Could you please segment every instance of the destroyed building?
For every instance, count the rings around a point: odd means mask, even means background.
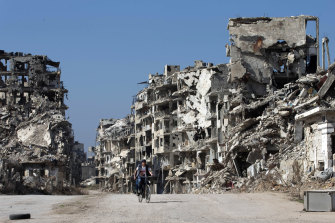
[[[68,91],[64,87],[60,77],[61,73],[59,62],[55,62],[44,56],[19,53],[8,53],[0,50],[0,132],[1,136],[0,149],[0,192],[9,193],[24,193],[35,192],[50,193],[61,192],[70,186],[78,184],[81,176],[81,163],[86,159],[82,143],[75,142],[71,123],[66,120],[65,113],[67,107],[64,103],[64,98]]]
[[[88,147],[88,152],[87,157],[85,162],[81,163],[81,180],[82,180],[81,184],[86,183],[82,181],[84,181],[89,179],[89,181],[92,181],[92,184],[95,184],[95,179],[91,179],[96,176],[95,159],[95,158],[96,157],[92,156],[93,148],[95,147]]]
[[[131,174],[134,170],[134,153],[135,145],[134,139],[133,116],[130,115],[123,119],[101,119],[97,131],[97,144],[93,149],[95,153],[96,175],[96,183],[103,187],[107,187],[111,188],[115,191],[125,192],[130,191],[133,185],[131,179]]]
[[[157,193],[187,193],[203,188],[214,191],[234,187],[241,187],[265,175],[272,176],[275,183],[289,185],[303,182],[308,178],[332,172],[334,166],[335,142],[335,109],[335,65],[330,65],[328,38],[322,39],[322,67],[320,67],[319,44],[319,21],[317,17],[309,16],[295,16],[297,17],[273,18],[264,17],[254,18],[237,18],[228,20],[228,29],[230,36],[230,44],[226,46],[226,55],[231,58],[229,63],[216,65],[195,60],[195,65],[181,70],[179,65],[166,65],[163,74],[149,75],[147,86],[136,95],[131,114],[127,120],[102,120],[99,125],[97,141],[99,145],[96,149],[98,168],[106,173],[103,185],[120,192],[130,192],[132,185],[130,180],[137,162],[145,158],[153,168],[156,179],[152,190]],[[328,69],[324,64],[327,51]]]

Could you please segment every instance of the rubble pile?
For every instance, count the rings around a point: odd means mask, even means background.
[[[231,133],[230,148],[226,161],[228,166],[234,167],[231,161],[242,158],[237,156],[240,150],[249,152],[248,156],[244,156],[246,162],[249,163],[249,167],[242,172],[238,172],[236,167],[233,175],[240,178],[227,178],[232,172],[225,170],[211,172],[202,182],[202,192],[215,192],[219,191],[217,185],[223,182],[229,181],[228,185],[220,185],[220,189],[233,189],[235,184],[235,189],[250,191],[279,190],[288,190],[292,187],[303,188],[310,184],[311,180],[319,180],[320,185],[314,184],[314,188],[323,188],[327,183],[322,183],[332,177],[333,168],[327,168],[324,172],[312,167],[306,167],[306,160],[309,160],[310,151],[306,150],[306,142],[299,140],[296,122],[301,116],[297,115],[307,111],[311,111],[316,108],[321,111],[331,111],[335,100],[333,96],[335,92],[334,78],[335,76],[335,64],[332,64],[327,71],[314,74],[310,74],[295,81],[287,84],[282,89],[274,91],[266,98],[261,100],[257,103],[252,102],[250,106],[245,106],[244,109],[259,106],[264,106],[264,101],[267,101],[267,106],[263,108],[263,113],[259,116],[255,118],[249,118],[232,129]],[[289,160],[289,164],[284,163]],[[277,151],[272,154],[271,151]],[[236,154],[234,158],[232,154]]]
[[[131,178],[137,161],[145,159],[152,168],[156,178],[153,185],[153,192],[164,193],[217,192],[234,189],[257,190],[287,187],[301,187],[312,179],[324,181],[331,177],[335,164],[335,74],[334,65],[329,64],[330,59],[326,44],[322,44],[322,67],[320,66],[319,21],[318,17],[301,15],[292,17],[278,18],[259,17],[255,18],[238,18],[230,19],[228,25],[231,43],[226,45],[226,55],[231,58],[229,63],[216,65],[198,60],[191,66],[181,70],[179,65],[165,65],[163,74],[149,74],[148,81],[140,82],[146,86],[134,98],[128,124],[122,127],[128,130],[122,137],[123,143],[119,144],[120,138],[111,136],[97,140],[96,159],[100,182],[102,186],[110,182],[114,174],[122,169],[122,174],[118,174],[119,192],[130,192],[133,185]],[[117,169],[110,173],[103,170],[117,161],[107,158],[112,155],[119,157]],[[328,69],[325,65],[325,57],[327,52]],[[121,152],[129,151],[126,156],[120,156]],[[112,153],[109,144],[115,145]],[[310,34],[307,27],[315,32]],[[324,38],[323,42],[330,41]]]
[[[67,107],[63,104],[64,96],[67,92],[60,80],[59,62],[55,62],[44,56],[36,56],[20,53],[7,53],[0,50],[0,105],[0,133],[1,137],[0,148],[0,192],[7,193],[28,193],[32,192],[53,193],[63,192],[80,181],[81,173],[80,164],[86,159],[82,144],[74,141],[72,126],[65,118],[65,111]]]
[[[234,186],[233,182],[237,180],[238,179],[234,171],[233,171],[229,168],[225,168],[219,171],[213,171],[208,174],[201,183],[200,191],[208,193],[209,191],[219,193],[224,191],[231,190]]]

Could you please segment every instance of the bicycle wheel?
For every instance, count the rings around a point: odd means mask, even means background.
[[[143,199],[142,194],[136,196],[138,197],[138,202],[140,202],[141,203]]]
[[[150,202],[151,194],[150,186],[148,185],[146,185],[146,194],[145,199],[146,197],[146,202],[149,203]]]
[[[138,196],[138,201],[141,203],[143,199],[142,193],[144,192],[141,192]]]

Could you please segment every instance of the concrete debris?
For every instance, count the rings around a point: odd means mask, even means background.
[[[51,193],[61,193],[65,191],[71,186],[79,183],[81,176],[80,164],[86,160],[83,144],[74,141],[72,126],[65,118],[65,111],[67,107],[64,103],[64,97],[68,92],[63,86],[60,76],[59,62],[54,62],[47,57],[20,53],[8,53],[0,50],[0,140],[0,193],[28,193],[32,192]]]
[[[227,54],[230,58],[230,63],[215,65],[196,60],[194,66],[183,69],[175,65],[166,65],[163,74],[149,75],[148,85],[135,96],[129,117],[119,120],[101,120],[98,130],[96,153],[96,165],[100,185],[124,193],[131,192],[133,185],[131,178],[137,161],[145,158],[152,167],[156,178],[153,185],[153,193],[186,193],[219,192],[234,189],[271,189],[275,186],[288,187],[300,185],[314,178],[314,173],[335,168],[334,156],[335,152],[335,84],[335,64],[330,65],[327,70],[320,67],[319,56],[319,19],[310,15],[281,18],[242,18],[230,19],[228,25],[231,44],[227,46]],[[315,25],[315,37],[306,33],[306,26]]]
[[[323,171],[316,173],[316,177],[321,180],[324,181],[325,181],[332,177],[333,175],[333,170],[332,168],[328,168],[324,171]]]

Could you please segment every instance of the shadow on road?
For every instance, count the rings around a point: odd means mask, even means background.
[[[152,203],[181,203],[185,201],[155,201],[153,202],[149,202]]]

